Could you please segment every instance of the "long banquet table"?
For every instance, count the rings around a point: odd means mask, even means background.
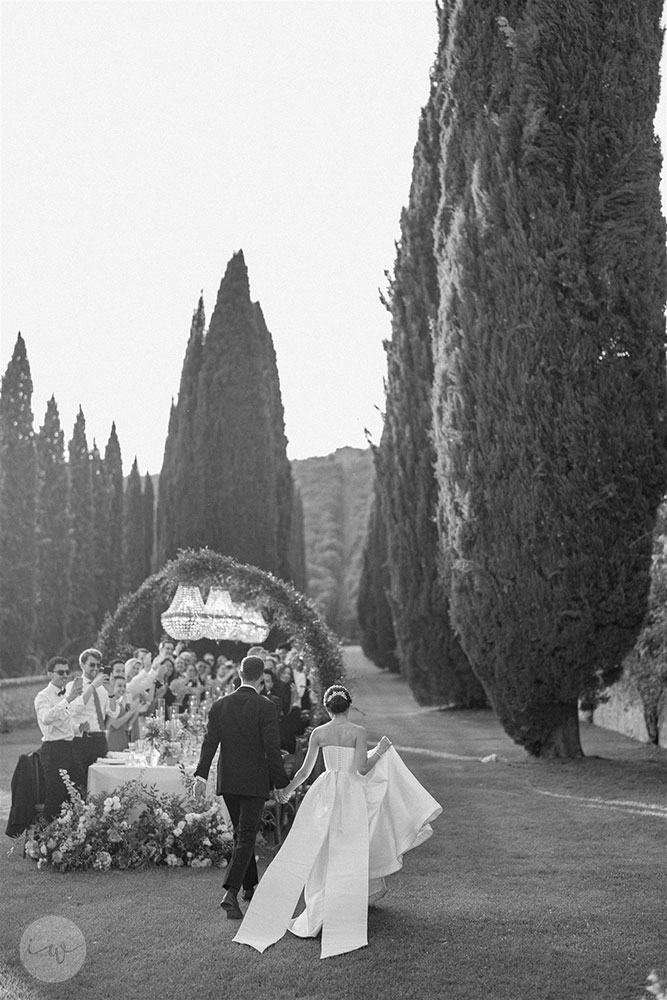
[[[99,762],[89,765],[87,789],[89,795],[98,794],[104,792],[111,793],[120,786],[134,779],[138,779],[148,787],[155,786],[162,793],[185,795],[186,791],[181,771],[178,766],[169,766],[165,765],[155,766],[119,764],[107,764]]]

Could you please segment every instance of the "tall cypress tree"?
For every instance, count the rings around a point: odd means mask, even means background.
[[[201,368],[206,315],[202,296],[193,315],[181,376],[177,402],[172,403],[162,468],[159,481],[156,523],[156,559],[158,567],[175,556],[179,548],[198,547],[206,544],[201,525],[203,514],[203,499],[200,492],[201,473],[197,465],[195,420],[198,401],[198,381]]]
[[[37,461],[33,427],[31,374],[24,340],[19,332],[12,356],[2,380],[0,391],[0,672],[5,676],[19,676],[26,673],[35,620]]]
[[[132,592],[137,589],[146,577],[145,514],[142,493],[142,485],[136,456],[128,478],[124,509],[123,576],[123,589],[125,593]]]
[[[110,548],[110,537],[109,533],[110,523],[111,488],[105,466],[94,440],[90,457],[93,501],[93,567],[95,579],[95,595],[94,616],[95,628],[99,629],[106,613],[111,607],[109,570]]]
[[[111,429],[104,455],[104,465],[110,493],[109,505],[108,552],[108,609],[114,609],[118,603],[122,592],[123,566],[123,517],[124,487],[121,451],[114,422]]]
[[[143,517],[144,526],[143,530],[144,538],[144,577],[148,577],[151,573],[153,568],[155,523],[155,498],[152,477],[147,473],[145,474],[142,497]]]
[[[368,527],[362,562],[362,568],[357,601],[357,615],[360,629],[362,651],[379,667],[398,674],[400,665],[396,655],[396,641],[390,604],[388,597],[390,586],[386,524],[383,516],[376,482],[369,518]]]
[[[53,395],[48,402],[43,425],[40,429],[36,440],[39,476],[37,514],[37,554],[35,647],[40,660],[44,662],[54,655],[61,654],[66,642],[65,628],[69,603],[70,582],[69,578],[71,554],[68,475],[64,450],[64,438],[56,402]]]
[[[409,204],[401,216],[401,234],[390,291],[392,339],[385,345],[388,365],[384,427],[380,447],[374,450],[376,482],[385,527],[390,600],[398,661],[416,699],[424,704],[453,703],[462,708],[486,704],[486,697],[449,622],[449,601],[438,570],[437,485],[434,472],[435,456],[432,440],[431,394],[433,375],[430,326],[436,314],[439,299],[433,241],[433,223],[440,196],[440,128],[438,116],[442,98],[442,84],[434,78],[428,103],[422,112],[414,158]]]
[[[296,589],[303,593],[307,593],[307,577],[305,543],[304,514],[302,498],[299,489],[294,485],[293,493],[289,563],[293,584]]]
[[[272,337],[268,329],[259,303],[255,303],[256,321],[261,343],[259,357],[264,361],[263,384],[267,393],[269,413],[269,429],[273,437],[273,453],[277,519],[278,575],[288,581],[295,581],[295,570],[290,561],[292,542],[292,528],[294,493],[294,487],[291,466],[287,456],[287,439],[285,433],[284,414],[276,356]]]
[[[217,551],[274,573],[279,573],[278,525],[279,521],[276,486],[274,438],[272,427],[271,393],[264,380],[267,369],[265,341],[257,326],[257,312],[250,300],[248,276],[243,254],[240,250],[230,260],[221,283],[205,341],[198,385],[196,423],[196,448],[198,471],[197,494],[202,503],[201,541]]]
[[[69,483],[71,526],[70,599],[67,627],[67,652],[77,652],[91,644],[95,633],[96,587],[94,559],[94,512],[91,459],[87,444],[84,415],[80,406],[69,445]]]
[[[666,483],[664,315],[665,289],[665,228],[659,198],[660,153],[652,130],[658,94],[661,37],[659,0],[606,6],[592,0],[576,3],[452,1],[444,4],[437,72],[448,95],[443,110],[443,195],[435,227],[441,304],[434,332],[434,410],[444,568],[451,581],[451,612],[463,645],[507,732],[534,755],[579,756],[577,696],[617,677],[624,654],[632,647],[646,611],[653,522]]]

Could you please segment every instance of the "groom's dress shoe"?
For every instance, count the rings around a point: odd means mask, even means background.
[[[251,887],[243,890],[242,897],[244,901],[250,901],[253,897],[255,891],[255,887]]]
[[[221,908],[226,912],[228,919],[240,920],[243,919],[243,914],[238,903],[237,894],[231,890],[228,890],[223,897],[220,904]]]

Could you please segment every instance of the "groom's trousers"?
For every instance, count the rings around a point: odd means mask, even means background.
[[[228,810],[234,830],[234,844],[230,863],[227,870],[224,887],[238,892],[242,885],[244,889],[253,888],[259,883],[255,855],[255,844],[260,825],[266,799],[226,793],[222,794]]]

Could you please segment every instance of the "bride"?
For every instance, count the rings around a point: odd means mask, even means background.
[[[332,957],[367,945],[367,906],[385,894],[384,877],[401,868],[403,853],[428,839],[432,832],[430,822],[438,816],[442,808],[409,771],[387,737],[382,738],[375,749],[368,754],[366,729],[348,721],[352,697],[343,685],[334,685],[325,692],[323,703],[331,720],[313,731],[303,765],[279,796],[284,801],[309,777],[321,748],[326,768],[305,795],[286,841],[260,881],[234,941],[249,945],[261,952],[279,940],[287,930],[300,937],[315,937],[322,930],[321,958]],[[295,919],[292,915],[304,890],[305,908]]]

